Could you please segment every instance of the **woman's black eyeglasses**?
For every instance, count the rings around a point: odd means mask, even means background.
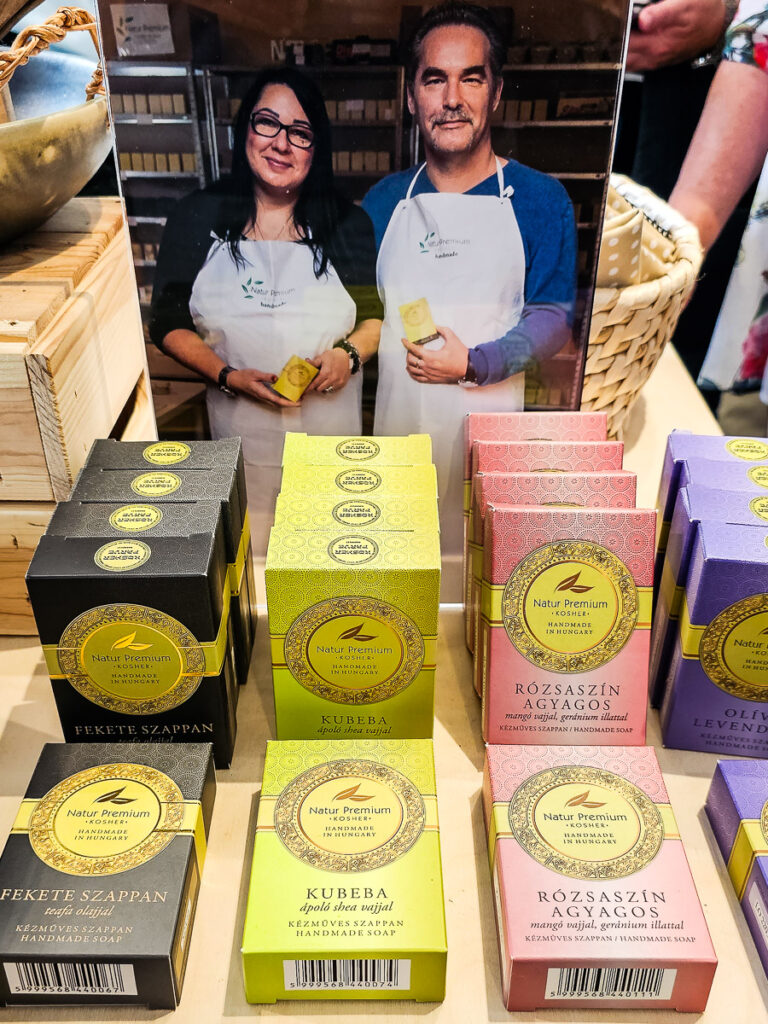
[[[252,131],[262,137],[273,138],[277,137],[281,130],[285,130],[287,138],[290,144],[297,148],[304,149],[311,149],[314,143],[314,132],[309,128],[296,125],[285,125],[276,118],[257,112],[253,112],[249,120]]]

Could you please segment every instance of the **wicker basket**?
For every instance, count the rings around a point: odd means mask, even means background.
[[[620,437],[624,420],[640,389],[651,374],[676,326],[680,314],[694,286],[703,255],[696,229],[652,192],[619,175],[612,175],[600,254],[582,396],[581,409],[607,412],[609,437]],[[622,261],[618,254],[622,249],[628,257]]]

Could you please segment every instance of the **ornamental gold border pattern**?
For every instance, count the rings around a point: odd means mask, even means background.
[[[415,679],[422,667],[425,655],[424,640],[418,628],[412,620],[397,608],[382,601],[365,597],[346,596],[328,599],[315,604],[298,616],[288,629],[284,644],[285,661],[289,670],[300,685],[320,698],[339,704],[366,705],[390,699],[406,689]],[[403,659],[397,671],[389,678],[368,688],[352,690],[331,683],[318,674],[310,665],[306,649],[310,638],[317,629],[326,622],[347,615],[363,615],[379,619],[399,635],[403,644]]]
[[[130,604],[111,604],[92,608],[78,616],[65,628],[58,645],[58,659],[61,670],[73,687],[90,702],[113,712],[132,715],[155,714],[170,710],[185,702],[198,688],[205,672],[205,656],[196,638],[182,623],[168,615],[150,607]],[[109,694],[99,687],[83,667],[80,658],[82,647],[93,632],[105,625],[116,622],[151,627],[165,635],[179,651],[182,666],[180,679],[172,689],[158,697],[130,700]]]
[[[625,877],[643,868],[653,860],[661,848],[664,836],[664,826],[661,814],[655,803],[633,783],[609,771],[589,766],[566,765],[555,768],[547,769],[527,779],[515,792],[510,800],[508,813],[510,828],[521,847],[535,860],[547,868],[562,875],[585,880],[609,880]],[[535,824],[534,815],[537,803],[544,794],[555,787],[573,783],[601,786],[619,793],[635,810],[640,824],[640,835],[631,850],[613,859],[600,861],[585,861],[560,853],[544,842]]]
[[[305,771],[287,785],[278,798],[274,813],[275,830],[286,849],[299,860],[321,870],[333,872],[359,872],[377,869],[396,860],[407,852],[423,832],[426,821],[426,812],[423,798],[414,784],[399,772],[385,765],[363,759],[344,759],[319,764]],[[312,790],[324,783],[348,776],[369,778],[389,788],[396,794],[403,808],[403,819],[398,830],[392,838],[380,848],[365,854],[330,853],[315,846],[308,840],[300,825],[299,812],[303,802]]]
[[[32,814],[29,827],[30,842],[35,853],[47,865],[66,874],[81,876],[116,874],[136,867],[150,860],[168,846],[182,823],[184,814],[183,795],[175,782],[163,773],[150,766],[127,763],[116,763],[94,766],[77,773],[57,784],[45,794]],[[133,848],[117,855],[97,858],[80,856],[65,848],[55,835],[54,825],[55,817],[64,802],[83,787],[99,781],[137,782],[152,790],[160,803],[161,815],[151,834]]]
[[[571,540],[548,543],[535,549],[520,562],[509,578],[502,594],[502,618],[507,635],[517,651],[531,663],[542,668],[559,673],[585,672],[601,666],[616,656],[629,639],[637,624],[639,607],[637,589],[631,573],[620,559],[609,550],[593,542]],[[616,591],[619,605],[616,623],[608,636],[591,650],[574,654],[557,652],[542,646],[529,630],[525,622],[524,603],[528,589],[538,575],[551,566],[568,561],[577,561],[593,567],[606,576]]]
[[[768,687],[747,682],[737,677],[729,667],[724,656],[724,646],[731,631],[752,615],[768,612],[768,594],[756,594],[736,602],[719,613],[705,629],[701,638],[699,650],[699,659],[704,672],[713,683],[731,696],[752,701],[765,702],[768,695]]]

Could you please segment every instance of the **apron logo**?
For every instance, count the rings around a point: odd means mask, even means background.
[[[244,293],[245,298],[251,299],[252,298],[259,294],[257,290],[258,286],[264,283],[262,280],[254,280],[250,276],[245,284],[241,283],[241,287]]]
[[[421,253],[424,254],[428,253],[429,249],[429,245],[430,239],[434,238],[436,232],[431,232],[426,235],[423,241],[419,242],[419,248]]]
[[[458,247],[469,245],[471,240],[467,237],[463,238],[444,238],[437,235],[435,230],[426,234],[423,240],[418,242],[419,254],[432,254],[435,259],[441,259],[454,257],[458,255]]]

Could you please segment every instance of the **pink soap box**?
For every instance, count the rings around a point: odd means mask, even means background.
[[[488,746],[486,753],[483,798],[500,954],[503,997],[507,1010],[643,1008],[699,1012],[705,1010],[717,961],[654,751],[648,747],[602,747]]]

